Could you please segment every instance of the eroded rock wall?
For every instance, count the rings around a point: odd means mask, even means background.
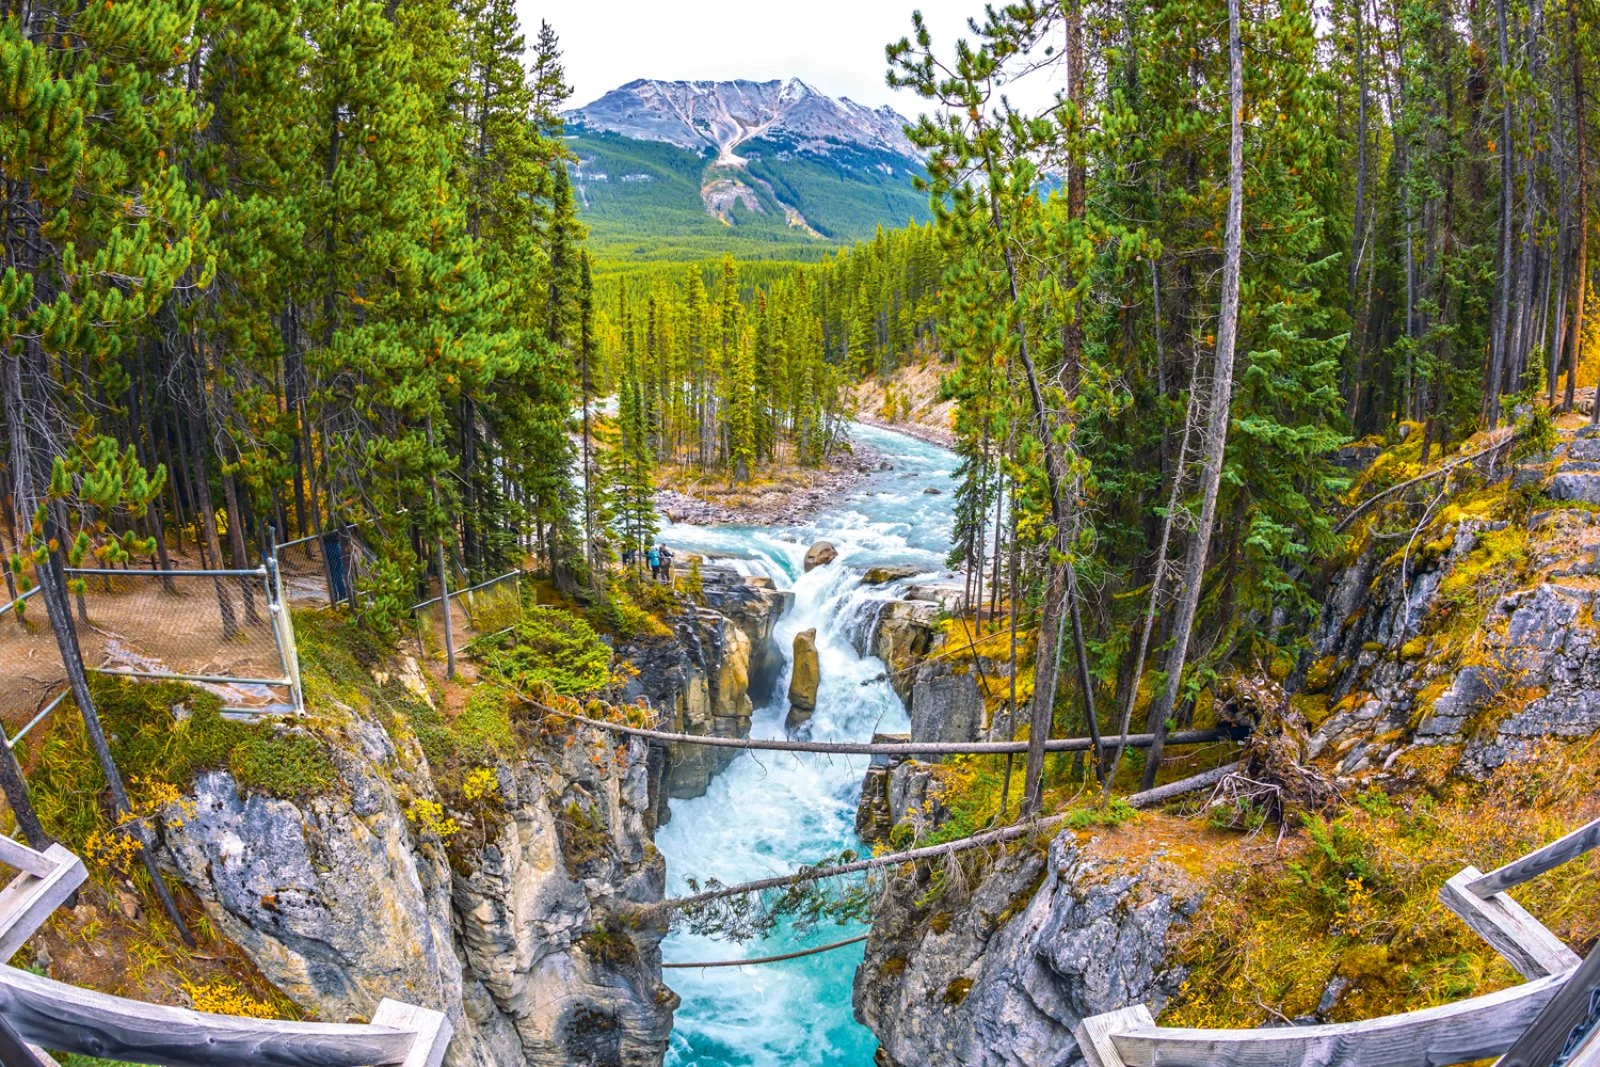
[[[692,608],[673,620],[673,636],[641,639],[618,649],[619,657],[630,662],[636,671],[621,693],[625,702],[643,699],[660,712],[663,731],[699,735],[747,738],[755,701],[769,698],[783,670],[783,654],[772,638],[777,622],[792,601],[792,594],[776,590],[768,579],[740,575],[731,565],[711,561],[701,564],[705,607]],[[652,825],[664,825],[670,817],[667,799],[704,796],[713,777],[737,755],[737,750],[672,744],[653,756]]]
[[[241,796],[229,774],[214,772],[198,779],[182,825],[169,824],[167,842],[174,872],[201,900],[214,924],[250,955],[265,975],[297,1003],[325,1020],[367,1019],[385,995],[447,1011],[457,1031],[445,1061],[455,1067],[589,1064],[646,1067],[661,1063],[677,999],[660,979],[659,930],[626,926],[613,916],[620,908],[661,899],[665,867],[649,838],[646,751],[641,742],[618,749],[605,737],[498,768],[495,789],[472,813],[451,813],[460,825],[454,832],[419,812],[438,800],[427,762],[409,731],[349,708],[333,749],[339,776],[334,788],[303,802]]]
[[[1169,937],[1198,909],[1201,895],[1185,874],[1159,857],[1125,860],[1108,848],[1082,844],[1070,830],[1052,839],[1044,855],[1037,849],[1016,850],[1000,858],[966,890],[951,876],[936,886],[926,874],[921,881],[896,885],[875,910],[873,931],[853,988],[856,1017],[879,1037],[882,1067],[1061,1067],[1081,1063],[1071,1031],[1082,1018],[1138,1002],[1160,1007],[1176,989],[1183,976],[1169,961]]]
[[[910,587],[902,598],[882,603],[866,636],[865,650],[885,661],[891,685],[904,702],[911,721],[911,741],[982,741],[996,736],[997,726],[984,701],[979,683],[980,673],[997,681],[1007,678],[1010,664],[979,658],[951,642],[939,624],[941,605],[941,587]],[[960,596],[960,589],[942,590],[949,596]]]
[[[1576,437],[1561,443],[1553,454],[1501,473],[1502,481],[1441,506],[1437,518],[1407,537],[1373,541],[1334,581],[1314,638],[1314,660],[1296,704],[1312,727],[1309,752],[1340,777],[1389,772],[1412,757],[1427,758],[1451,770],[1478,777],[1535,752],[1541,744],[1588,737],[1600,730],[1600,632],[1593,612],[1600,589],[1600,518],[1578,493],[1592,479],[1590,454],[1600,455],[1600,437]]]

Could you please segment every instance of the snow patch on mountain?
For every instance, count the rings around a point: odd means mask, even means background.
[[[796,148],[825,154],[841,146],[877,150],[908,158],[920,158],[921,153],[904,134],[905,119],[888,106],[872,108],[844,98],[834,99],[796,78],[785,81],[669,81],[638,79],[611,91],[589,105],[564,114],[570,127],[608,132],[635,139],[663,142],[694,151],[716,150],[718,166],[743,167],[747,160],[735,151],[742,143],[761,137],[792,143]]]

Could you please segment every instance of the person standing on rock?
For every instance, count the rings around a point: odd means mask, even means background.
[[[662,568],[661,547],[656,544],[650,546],[647,552],[647,561],[654,581],[660,581]]]
[[[661,575],[670,586],[672,580],[672,568],[674,557],[669,548],[663,544],[657,544],[657,550],[659,554]]]

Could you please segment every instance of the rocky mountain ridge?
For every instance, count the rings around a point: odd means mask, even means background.
[[[888,106],[871,108],[844,97],[836,99],[822,93],[795,77],[787,80],[675,81],[638,79],[614,89],[588,105],[563,113],[569,128],[607,132],[634,139],[661,142],[696,151],[714,149],[720,165],[743,166],[747,161],[734,150],[756,137],[788,144],[792,150],[824,153],[844,145],[881,151],[909,158],[920,158],[920,152],[903,133],[907,120]]]
[[[745,248],[762,258],[813,257],[826,245],[869,238],[881,227],[896,227],[929,217],[926,197],[912,183],[923,170],[921,154],[905,134],[906,119],[888,107],[870,108],[845,98],[835,99],[792,77],[788,80],[676,81],[638,79],[564,115],[575,193],[595,247],[626,258],[709,258]]]

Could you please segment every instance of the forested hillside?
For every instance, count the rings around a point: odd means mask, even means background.
[[[246,565],[270,524],[281,538],[357,524],[377,554],[367,574],[372,618],[392,621],[413,599],[428,547],[446,540],[471,572],[501,568],[531,549],[560,573],[574,568],[569,425],[583,257],[556,113],[567,94],[554,32],[525,41],[510,4],[336,5],[291,2],[199,10],[176,2],[87,9],[30,6],[6,17],[5,352],[7,463],[16,516],[34,523],[9,537],[23,557],[61,549],[67,563],[182,551],[188,525],[205,566]]]
[[[1529,418],[1534,399],[1571,409],[1594,379],[1592,151],[1595,10],[1585,3],[1513,5],[1233,3],[1230,9],[1176,0],[1145,4],[1023,4],[989,15],[973,48],[935,40],[923,25],[890,49],[891,79],[922,95],[928,109],[912,136],[927,152],[938,228],[950,256],[938,334],[959,408],[963,481],[953,562],[967,568],[969,591],[997,596],[1002,568],[1020,571],[1037,597],[1037,670],[1031,736],[1041,738],[1062,706],[1159,731],[1188,717],[1216,674],[1255,663],[1286,676],[1313,608],[1308,578],[1338,547],[1349,479],[1336,450],[1354,438],[1420,435],[1419,471],[1478,431]],[[1018,113],[1006,103],[1008,86],[1045,66],[1071,87],[1045,110]],[[1065,185],[1044,182],[1042,166],[1058,167]]]
[[[870,109],[847,99],[831,98],[793,77],[787,81],[673,82],[640,79],[619,87],[586,106],[565,113],[581,212],[599,257],[640,262],[719,258],[722,254],[810,261],[849,242],[869,237],[877,228],[901,226],[928,218],[927,199],[913,187],[922,165],[903,131],[905,120],[888,107]]]

